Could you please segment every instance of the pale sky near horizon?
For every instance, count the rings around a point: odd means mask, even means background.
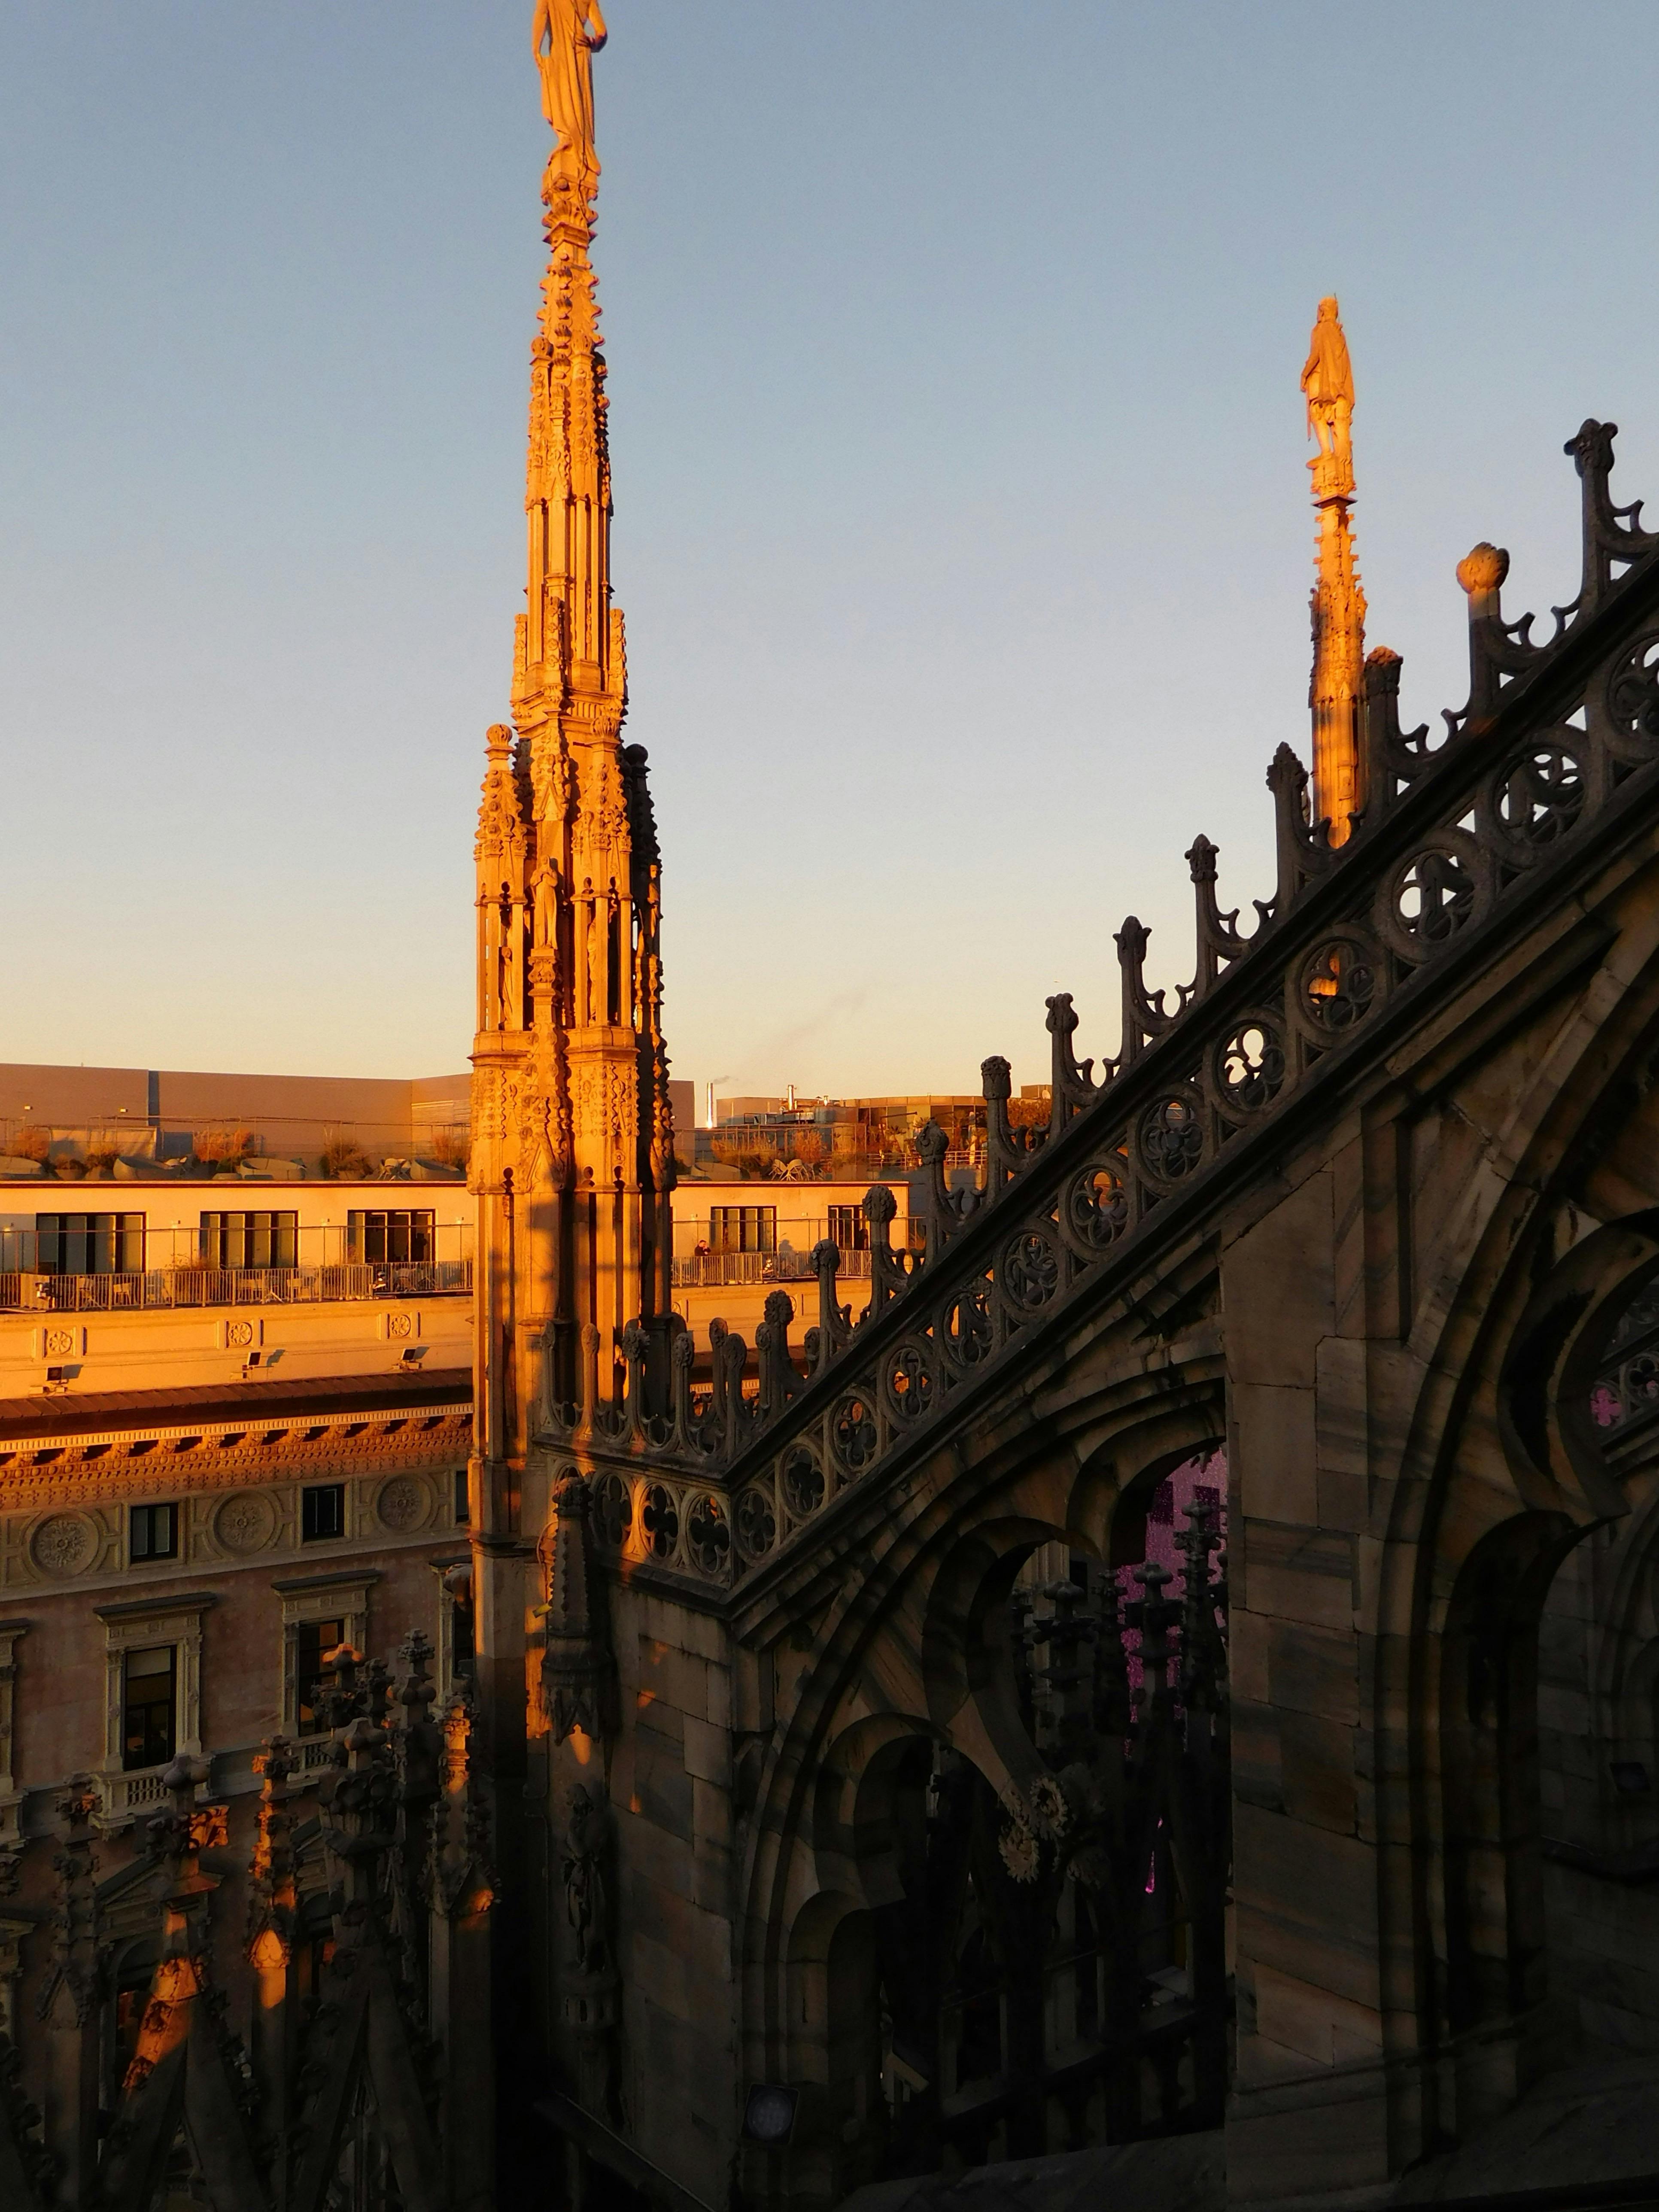
[[[1187,847],[1201,829],[1220,843],[1224,905],[1272,889],[1267,760],[1281,738],[1307,755],[1307,601],[1313,543],[1298,374],[1318,295],[1338,292],[1355,364],[1358,545],[1372,642],[1401,651],[1407,721],[1462,703],[1468,672],[1455,561],[1482,536],[1511,549],[1510,612],[1569,599],[1577,586],[1576,481],[1560,447],[1586,414],[1622,423],[1616,495],[1659,495],[1659,296],[1650,139],[1659,88],[1659,16],[1650,4],[1057,0],[606,0],[612,37],[595,70],[604,183],[596,255],[611,369],[617,594],[629,617],[632,738],[648,746],[665,854],[666,1024],[674,1073],[732,1091],[975,1091],[988,1052],[1045,1076],[1044,995],[1075,992],[1085,1053],[1115,1043],[1115,931],[1130,908],[1151,923],[1157,981],[1191,973]],[[471,837],[485,726],[501,715],[521,582],[525,380],[541,260],[537,184],[547,143],[529,52],[530,0],[0,0],[0,1059],[389,1076],[462,1066],[471,1036]]]

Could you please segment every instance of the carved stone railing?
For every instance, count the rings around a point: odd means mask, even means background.
[[[703,1382],[689,1334],[672,1337],[665,1362],[643,1329],[624,1332],[623,1370],[602,1396],[596,1332],[586,1333],[580,1407],[544,1406],[540,1444],[584,1461],[592,1474],[593,1533],[599,1550],[721,1585],[738,1581],[984,1386],[1093,1283],[1142,1249],[1157,1225],[1189,1218],[1212,1179],[1284,1123],[1291,1102],[1411,1012],[1419,987],[1583,849],[1592,828],[1650,799],[1659,732],[1659,539],[1608,495],[1614,426],[1587,422],[1567,447],[1583,484],[1582,587],[1544,645],[1500,611],[1507,555],[1482,544],[1458,566],[1469,610],[1470,696],[1437,740],[1398,723],[1399,656],[1379,649],[1367,661],[1359,811],[1340,848],[1309,815],[1307,770],[1283,744],[1267,772],[1277,813],[1278,885],[1247,936],[1216,898],[1216,847],[1200,836],[1187,854],[1197,908],[1195,975],[1170,1005],[1144,981],[1147,930],[1131,916],[1116,936],[1122,979],[1121,1045],[1097,1075],[1073,1053],[1076,1019],[1069,994],[1048,1000],[1052,1109],[1045,1131],[1010,1127],[1008,1062],[984,1062],[988,1165],[976,1192],[947,1188],[943,1131],[922,1132],[924,1253],[891,1249],[892,1193],[870,1190],[869,1300],[857,1320],[838,1293],[839,1253],[817,1247],[817,1310],[798,1364],[788,1342],[794,1303],[775,1291],[757,1336],[758,1389],[744,1396],[748,1347],[714,1322]]]

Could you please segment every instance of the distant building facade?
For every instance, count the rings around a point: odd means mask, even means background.
[[[466,1085],[415,1085],[0,1067],[0,2030],[21,2049],[20,2088],[44,2116],[45,2147],[33,2177],[7,2169],[30,2145],[0,2142],[0,2204],[120,2203],[188,2203],[249,2162],[227,2139],[219,2164],[192,2147],[185,2112],[228,2086],[218,2060],[188,2059],[191,2011],[224,1983],[223,2029],[264,2069],[301,2037],[336,1932],[321,1858],[283,1872],[284,1835],[316,1821],[333,1751],[331,1654],[406,1650],[437,1711],[465,1703],[472,1664],[468,1516],[475,1202],[465,1180]],[[201,1887],[187,1940],[154,1893],[161,1835]],[[246,1869],[267,1864],[263,1980],[235,1951],[259,1898]],[[122,2159],[111,2124],[154,2069],[148,2131]],[[202,1875],[197,1850],[208,1840],[240,1880]],[[205,1962],[185,1997],[179,1960]]]

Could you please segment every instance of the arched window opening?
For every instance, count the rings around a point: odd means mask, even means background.
[[[1224,1531],[1225,1465],[1197,1460],[1152,1500],[1146,1559],[1116,1569],[1054,1541],[1031,1547],[1010,1589],[1006,1559],[994,1578],[1006,1591],[981,1625],[1029,1740],[1028,1780],[1006,1800],[970,1760],[950,1746],[919,1738],[905,1746],[894,1770],[878,1842],[887,1902],[873,1910],[885,2141],[879,2168],[895,2175],[1047,2154],[1219,2124],[1226,2093],[1231,2040],[1229,1924],[1231,1856]]]

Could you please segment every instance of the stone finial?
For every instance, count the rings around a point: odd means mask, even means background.
[[[1618,424],[1587,418],[1574,436],[1565,442],[1563,451],[1574,459],[1577,471],[1581,477],[1598,472],[1604,476],[1611,472],[1613,459],[1613,441],[1618,434]]]
[[[1190,880],[1195,884],[1205,883],[1213,884],[1217,879],[1217,859],[1218,848],[1201,832],[1185,854],[1189,869]]]
[[[1458,580],[1471,599],[1482,598],[1490,591],[1498,591],[1509,572],[1509,554],[1500,546],[1491,546],[1483,539],[1458,562]]]
[[[1456,566],[1457,580],[1472,600],[1498,592],[1506,579],[1510,563],[1508,551],[1482,540]]]

